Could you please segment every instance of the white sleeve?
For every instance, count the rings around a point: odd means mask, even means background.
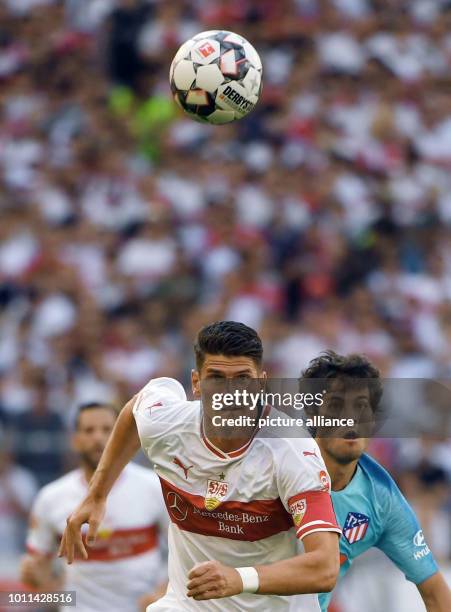
[[[177,380],[165,377],[153,379],[138,393],[133,406],[133,412],[139,436],[144,450],[149,453],[152,439],[157,437],[164,432],[168,425],[173,419],[171,408],[178,405],[182,402],[186,401],[186,394],[183,387]]]
[[[186,401],[186,394],[184,388],[177,380],[166,377],[151,379],[138,393],[134,404],[133,411],[135,418],[151,414],[153,408],[163,407],[172,404],[177,401]]]
[[[29,472],[19,468],[12,472],[11,477],[11,485],[14,484],[11,488],[15,500],[24,512],[28,512],[37,493],[38,487],[36,480]]]
[[[330,494],[331,481],[318,446],[314,440],[304,439],[285,439],[277,461],[277,484],[280,498],[287,511],[292,515],[297,537],[301,539],[314,531],[334,531],[341,534],[335,515]]]
[[[27,551],[31,553],[53,556],[56,552],[58,548],[58,534],[52,526],[49,515],[51,505],[44,489],[39,493],[33,505],[31,513],[28,533],[26,543]]]

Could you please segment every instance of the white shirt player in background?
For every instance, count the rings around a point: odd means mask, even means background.
[[[261,366],[262,342],[255,331],[241,323],[222,321],[205,327],[199,332],[195,346],[196,368],[192,375],[192,389],[197,401],[188,401],[181,385],[171,378],[152,379],[123,409],[91,483],[86,498],[69,519],[60,550],[71,565],[75,552],[89,558],[81,534],[82,524],[89,523],[88,540],[95,539],[111,487],[141,443],[153,464],[161,482],[166,505],[171,519],[169,534],[169,584],[166,596],[148,607],[148,612],[206,611],[210,612],[281,611],[309,612],[320,608],[315,593],[331,590],[335,584],[339,568],[338,536],[339,532],[329,494],[330,480],[314,439],[264,439],[251,425],[240,428],[216,428],[212,422],[213,411],[206,386],[210,383],[245,384],[267,376]],[[237,416],[247,411],[243,407],[233,406],[220,412],[223,417]],[[304,552],[298,555],[297,544],[302,539]]]
[[[77,612],[136,612],[144,607],[141,600],[154,601],[165,589],[167,578],[165,556],[167,529],[167,516],[158,479],[153,471],[131,463],[127,466],[111,490],[103,520],[99,526],[97,543],[89,549],[89,559],[77,559],[60,577],[55,570],[55,560],[67,517],[86,496],[89,481],[96,468],[116,420],[116,412],[110,405],[85,404],[79,410],[72,444],[80,457],[80,467],[42,488],[33,505],[27,542],[27,553],[22,562],[21,570],[23,582],[43,591],[62,589],[76,591]]]

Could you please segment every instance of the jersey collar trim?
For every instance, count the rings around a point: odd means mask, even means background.
[[[228,459],[233,459],[242,456],[247,450],[250,446],[259,430],[256,428],[252,436],[247,443],[238,449],[234,450],[229,453],[226,453],[214,445],[207,437],[204,430],[203,424],[202,413],[201,416],[201,438],[204,444],[212,453],[221,458],[225,460]],[[270,410],[270,406],[265,406],[261,416],[262,418],[266,417]]]

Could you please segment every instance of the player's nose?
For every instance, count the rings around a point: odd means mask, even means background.
[[[93,450],[99,450],[103,451],[104,448],[108,439],[108,436],[102,432],[93,435],[92,439],[91,441],[93,446]]]

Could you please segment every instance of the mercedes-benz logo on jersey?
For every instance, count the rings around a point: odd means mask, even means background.
[[[413,542],[416,547],[421,547],[425,545],[425,538],[422,530],[420,529],[415,535],[413,539]]]
[[[168,509],[172,517],[177,521],[182,521],[186,519],[188,514],[188,506],[181,496],[174,492],[168,492],[167,497],[166,497]]]

